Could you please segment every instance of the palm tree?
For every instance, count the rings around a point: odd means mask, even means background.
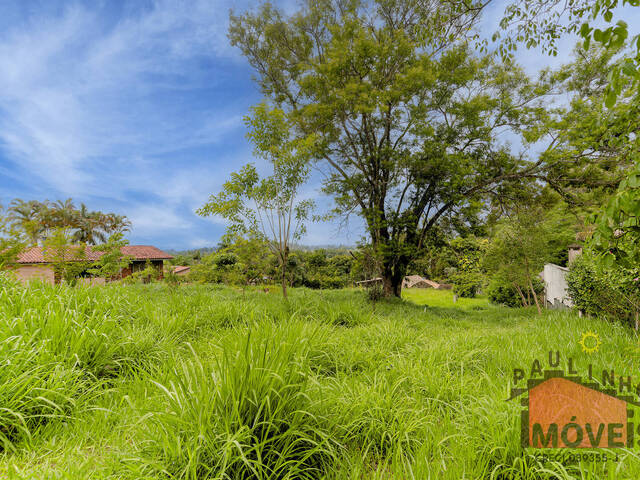
[[[50,236],[53,231],[64,227],[71,231],[71,238],[74,243],[82,243],[93,245],[106,242],[107,238],[114,233],[122,233],[130,229],[131,223],[126,216],[96,211],[90,211],[84,203],[80,204],[78,209],[71,198],[64,201],[59,200],[55,202],[26,201],[19,199],[13,200],[10,205],[8,219],[15,226],[23,230],[34,245],[40,243]]]
[[[27,201],[20,199],[14,199],[7,210],[9,214],[7,218],[13,226],[20,228],[25,232],[30,242],[35,245],[44,238],[46,228],[43,222],[43,218],[47,209],[47,204],[33,200]]]

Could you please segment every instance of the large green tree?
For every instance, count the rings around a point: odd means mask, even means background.
[[[479,215],[487,195],[502,195],[509,191],[508,183],[541,174],[542,162],[531,162],[512,153],[499,142],[505,131],[521,132],[546,113],[537,101],[546,91],[541,85],[532,85],[514,64],[499,64],[492,57],[477,57],[465,46],[482,7],[481,2],[417,1],[411,0],[337,1],[308,2],[290,16],[266,4],[254,12],[231,16],[230,37],[232,44],[239,47],[255,70],[263,93],[285,111],[299,135],[317,134],[316,161],[326,169],[325,192],[334,195],[337,215],[359,214],[364,218],[371,241],[381,261],[385,294],[399,296],[407,267],[438,223],[453,217],[469,218]]]

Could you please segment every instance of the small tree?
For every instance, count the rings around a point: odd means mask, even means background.
[[[122,278],[122,270],[128,266],[134,258],[130,256],[126,256],[122,254],[122,248],[130,243],[124,238],[122,233],[117,233],[110,236],[107,243],[93,247],[93,251],[104,253],[100,257],[88,271],[90,273],[96,276],[105,278],[105,280],[110,280],[116,278]]]
[[[298,200],[299,189],[309,177],[309,163],[314,146],[315,137],[293,138],[291,134],[291,126],[282,110],[269,108],[266,104],[262,103],[252,109],[253,115],[245,119],[250,129],[248,136],[255,146],[254,153],[270,163],[271,175],[261,178],[253,164],[246,165],[238,172],[232,174],[231,179],[224,184],[222,192],[211,196],[206,204],[196,212],[202,216],[218,215],[229,221],[228,234],[251,236],[265,241],[278,259],[283,296],[287,297],[287,265],[291,241],[299,240],[306,231],[305,223],[315,205],[311,200]]]
[[[43,243],[43,256],[47,262],[51,264],[54,272],[54,283],[57,284],[63,281],[72,286],[76,284],[77,278],[81,273],[87,269],[90,264],[86,258],[86,245],[82,244],[76,245],[72,244],[70,234],[68,228],[57,228],[52,233]]]
[[[161,272],[152,264],[150,260],[146,260],[145,269],[134,272],[129,276],[124,278],[123,281],[128,284],[145,283],[149,283],[160,279]]]
[[[239,282],[242,286],[244,292],[244,287],[261,282],[268,268],[269,253],[269,249],[265,242],[261,239],[256,237],[244,238],[237,235],[233,240],[233,242],[224,250],[234,253],[237,258],[235,269],[237,273]]]
[[[534,299],[539,314],[541,314],[541,307],[533,281],[534,276],[543,268],[544,264],[552,260],[559,244],[569,245],[572,235],[570,229],[562,225],[563,219],[556,215],[545,212],[542,207],[531,207],[529,208],[520,208],[500,223],[488,247],[484,260],[484,266],[488,271],[509,281],[516,289],[521,297],[524,304],[528,303],[525,299],[524,293],[528,291]]]

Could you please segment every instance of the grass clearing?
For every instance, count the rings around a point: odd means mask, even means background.
[[[373,307],[359,290],[319,291],[292,288],[290,301],[252,289],[244,293],[228,288],[193,286],[172,289],[162,285],[73,289],[57,286],[22,287],[2,278],[0,285],[0,359],[1,437],[0,478],[121,479],[283,478],[376,479],[640,478],[638,452],[622,449],[607,451],[619,461],[604,463],[540,463],[520,447],[519,402],[507,402],[513,367],[528,368],[534,359],[546,360],[549,350],[560,350],[563,368],[570,355],[581,372],[592,362],[595,370],[616,368],[616,374],[633,375],[640,367],[637,335],[624,327],[568,313],[548,311],[538,318],[534,309],[510,309],[489,305],[485,299],[460,299],[454,305],[450,291],[406,290],[405,301],[380,302]],[[586,330],[597,331],[603,343],[596,354],[584,354],[578,342]]]

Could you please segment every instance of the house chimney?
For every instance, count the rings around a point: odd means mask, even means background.
[[[573,244],[568,246],[568,264],[570,265],[576,258],[582,254],[582,246],[581,246],[577,244]]]

